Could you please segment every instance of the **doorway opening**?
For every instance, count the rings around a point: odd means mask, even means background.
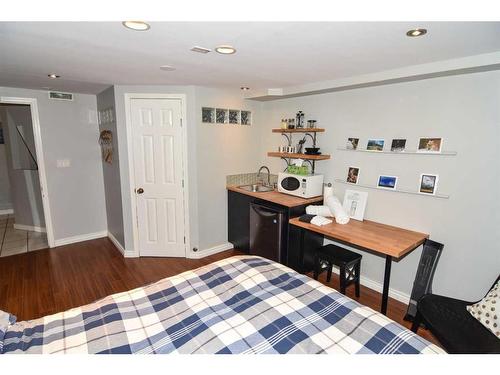
[[[30,104],[0,103],[0,257],[4,257],[42,249],[50,247],[48,243],[43,200],[39,174],[39,166],[35,144],[32,110]]]

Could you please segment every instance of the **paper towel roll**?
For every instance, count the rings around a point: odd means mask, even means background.
[[[325,184],[324,189],[323,199],[325,205],[328,197],[333,196],[333,186],[330,184]]]
[[[317,215],[327,217],[332,217],[334,216],[330,210],[328,206],[327,206],[310,205],[306,207],[306,213],[310,215]]]
[[[342,206],[340,202],[336,197],[332,195],[332,196],[328,197],[325,202],[334,216],[335,217],[335,221],[339,224],[346,224],[348,223],[350,219],[349,217]]]

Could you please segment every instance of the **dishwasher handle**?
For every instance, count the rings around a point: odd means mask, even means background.
[[[279,214],[277,211],[272,211],[264,207],[256,205],[252,205],[252,209],[258,214],[261,216],[266,217],[271,217],[275,216]]]

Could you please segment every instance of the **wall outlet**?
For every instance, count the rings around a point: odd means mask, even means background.
[[[57,162],[57,168],[66,168],[70,167],[71,163],[70,159],[58,159]]]

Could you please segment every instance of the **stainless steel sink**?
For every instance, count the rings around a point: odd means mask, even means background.
[[[262,184],[253,184],[249,185],[243,185],[238,187],[242,189],[251,192],[269,192],[274,190],[273,187],[261,185]]]

